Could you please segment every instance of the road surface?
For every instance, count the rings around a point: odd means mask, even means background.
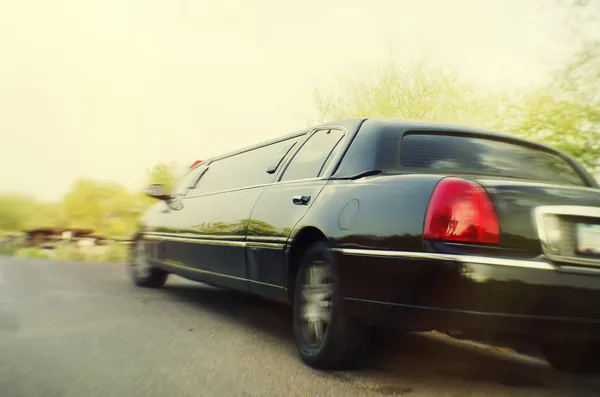
[[[396,335],[376,353],[372,364],[365,370],[353,372],[319,372],[306,367],[297,358],[291,332],[291,311],[285,307],[172,277],[163,289],[153,290],[135,288],[128,280],[124,265],[8,258],[0,256],[0,397],[76,397],[108,396],[112,397],[197,396],[411,396],[591,396],[600,394],[600,379],[568,376],[551,370],[544,361],[430,334]]]

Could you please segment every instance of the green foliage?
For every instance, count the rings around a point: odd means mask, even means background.
[[[114,243],[107,246],[97,247],[78,247],[74,245],[67,245],[59,246],[52,250],[44,250],[38,247],[32,247],[20,248],[16,246],[10,246],[10,251],[8,245],[4,246],[0,246],[0,255],[11,255],[22,258],[37,258],[63,260],[78,261],[86,261],[116,263],[125,263],[129,262],[130,252],[129,246],[125,244]]]
[[[7,243],[3,244],[0,244],[0,255],[14,255],[14,254],[20,247],[20,245],[12,243]]]
[[[546,91],[538,91],[531,94],[520,103],[512,106],[513,117],[506,118],[500,129],[517,134],[554,147],[572,155],[590,170],[596,170],[599,164],[600,142],[600,135],[593,124],[599,122],[600,108],[594,111],[589,105],[579,101],[572,101],[562,95],[553,95]]]
[[[522,136],[555,147],[572,155],[592,171],[599,168],[600,138],[599,130],[600,120],[600,92],[597,88],[600,82],[600,45],[589,44],[571,62],[558,72],[556,80],[549,86],[511,96],[501,93],[483,95],[471,86],[462,82],[454,75],[422,63],[414,65],[398,65],[391,63],[378,72],[374,80],[361,83],[346,82],[341,95],[325,95],[316,91],[317,108],[321,121],[354,117],[388,117],[457,123],[493,129]]]
[[[179,179],[180,173],[178,170],[178,166],[174,163],[167,163],[161,162],[148,170],[147,175],[147,184],[159,184],[163,185],[167,187],[169,192],[173,191],[177,180]]]
[[[62,205],[69,227],[88,228],[92,229],[98,234],[110,236],[128,236],[134,233],[137,219],[139,215],[147,205],[141,202],[138,195],[129,193],[124,186],[116,183],[96,181],[87,179],[82,179],[77,181],[65,196]]]
[[[33,197],[20,194],[8,194],[0,195],[0,230],[7,231],[24,231],[42,227],[72,227],[93,229],[95,234],[111,237],[129,238],[135,233],[140,215],[150,206],[157,201],[146,196],[144,191],[129,191],[123,185],[116,183],[83,178],[76,181],[65,195],[62,201],[57,203],[41,201]],[[176,181],[178,173],[176,164],[160,163],[147,171],[147,183],[161,183],[172,189]],[[120,261],[122,256],[118,249],[111,252],[110,260]],[[80,257],[74,253],[65,255],[75,258]],[[6,248],[6,252],[15,251]]]
[[[34,199],[24,195],[16,194],[8,194],[0,197],[0,229],[9,230],[19,230],[24,226],[28,218],[32,213],[33,203],[34,205]]]
[[[13,254],[15,257],[26,258],[40,258],[47,259],[51,258],[51,254],[44,250],[40,248],[36,247],[28,247],[26,248],[21,248],[16,250]]]
[[[21,194],[6,194],[0,196],[0,230],[15,231],[25,230],[33,228],[52,226],[60,226],[64,224],[64,218],[60,210],[60,205],[53,203],[43,202],[33,197]]]
[[[340,95],[326,95],[317,90],[315,94],[320,121],[357,117],[384,117],[451,122],[474,125],[490,124],[494,120],[492,116],[501,103],[500,98],[482,95],[472,86],[460,81],[456,75],[424,62],[413,64],[398,65],[393,61],[378,70],[373,79],[365,82],[355,81],[343,81]]]
[[[131,254],[130,256],[131,249],[129,245],[123,244],[115,244],[110,246],[109,246],[107,250],[100,259],[101,262],[126,263],[130,261]]]
[[[79,247],[72,245],[67,245],[65,246],[60,246],[54,249],[54,258],[58,260],[84,261],[92,255],[86,253],[86,252]]]
[[[130,192],[122,184],[86,179],[80,179],[74,183],[72,187],[63,199],[61,211],[64,215],[65,223],[70,227],[88,228],[92,229],[98,234],[106,236],[128,238],[132,236],[135,232],[140,215],[150,206],[155,203],[155,199],[147,197],[143,191]],[[147,171],[147,184],[156,183],[164,184],[172,190],[177,178],[177,166],[172,163],[160,163]]]
[[[600,81],[600,42],[587,42],[566,67],[557,71],[556,77],[551,85],[526,94],[512,105],[509,111],[509,117],[504,118],[503,129],[555,147],[572,155],[589,169],[596,172],[600,166],[600,92],[598,88]]]
[[[106,246],[94,247],[78,247],[73,245],[61,246],[55,249],[55,259],[65,260],[82,261],[121,263],[127,263],[129,260],[129,246],[125,244],[113,243]]]

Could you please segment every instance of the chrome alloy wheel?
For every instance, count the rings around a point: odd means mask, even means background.
[[[333,289],[331,275],[328,269],[321,260],[321,262],[315,262],[308,267],[302,287],[302,293],[301,316],[303,324],[303,331],[306,342],[314,346],[319,345],[323,340],[331,318],[331,306]]]
[[[148,262],[143,241],[138,241],[135,246],[134,251],[133,259],[132,268],[136,277],[140,278],[144,278],[150,276],[150,266]]]

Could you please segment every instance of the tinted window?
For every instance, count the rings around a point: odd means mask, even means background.
[[[296,138],[283,141],[212,162],[193,191],[193,194],[200,194],[265,184],[272,182],[275,176],[274,173],[269,173],[268,170],[274,164],[278,164],[278,157],[285,155],[286,151],[290,149],[290,145],[295,143],[299,139]]]
[[[282,162],[284,158],[290,151],[295,145],[298,141],[292,141],[294,142],[288,144],[283,147],[279,155],[274,158],[272,162],[268,167],[266,171],[271,174],[276,172],[275,171],[278,169]]]
[[[561,157],[543,150],[511,143],[473,137],[465,137],[445,135],[408,134],[403,137],[400,152],[400,166],[410,168],[425,168],[437,170],[480,173],[488,175],[496,175],[529,179],[545,182],[580,185],[585,185],[584,181],[574,169]]]
[[[340,139],[330,153],[325,162],[322,166],[318,176],[322,176],[329,166],[339,153],[342,147],[342,140]]]
[[[318,177],[324,165],[324,164],[338,143],[343,138],[344,134],[341,130],[322,130],[316,132],[300,149],[294,157],[285,172],[282,179],[284,181],[291,180],[295,180]]]

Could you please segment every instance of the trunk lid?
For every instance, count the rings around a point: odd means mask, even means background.
[[[573,186],[559,185],[505,179],[477,178],[476,181],[484,187],[493,201],[500,221],[501,237],[500,243],[503,248],[519,251],[525,256],[536,256],[544,253],[559,261],[578,263],[587,256],[578,254],[578,241],[582,239],[582,233],[578,231],[579,225],[595,225],[590,227],[583,226],[588,243],[591,237],[593,245],[598,240],[589,233],[600,232],[600,189]],[[553,238],[553,247],[547,247],[547,237]],[[597,260],[600,266],[600,255]]]

